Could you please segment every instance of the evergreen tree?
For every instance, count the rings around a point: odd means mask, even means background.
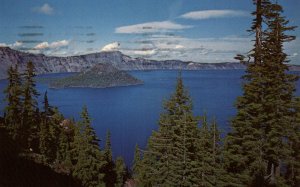
[[[57,137],[60,137],[61,133],[62,130],[60,126],[59,126],[63,119],[63,117],[60,113],[57,108],[53,108],[49,103],[46,91],[44,95],[43,108],[44,110],[41,115],[40,131],[39,136],[40,139],[39,144],[40,151],[43,156],[48,163],[52,162],[56,159],[58,150],[59,149],[60,139]]]
[[[139,177],[137,176],[141,173],[140,169],[141,171],[141,153],[137,144],[136,144],[135,148],[134,157],[132,168],[132,174],[134,179],[138,179]]]
[[[83,144],[84,140],[82,132],[83,132],[83,128],[82,123],[76,123],[74,127],[74,135],[73,140],[70,145],[71,145],[71,147],[70,151],[71,155],[72,165],[76,165],[77,161],[78,163],[79,157],[78,159],[80,151],[83,151]]]
[[[264,100],[265,114],[265,139],[266,143],[265,150],[266,154],[265,159],[268,165],[267,170],[267,182],[275,185],[282,186],[287,185],[282,176],[282,172],[283,166],[291,150],[289,148],[285,139],[288,137],[288,129],[290,129],[290,122],[292,117],[292,103],[294,96],[296,76],[287,73],[288,67],[286,63],[288,62],[287,57],[283,50],[283,46],[284,42],[288,42],[294,40],[295,36],[286,35],[285,32],[294,30],[296,28],[287,26],[288,22],[281,14],[283,10],[280,5],[271,3],[267,8],[267,12],[265,17],[268,27],[264,33],[265,37],[264,48],[265,54],[263,58],[265,70],[264,73],[264,77],[266,77],[265,84],[265,96]]]
[[[116,176],[116,181],[115,186],[118,187],[122,187],[125,181],[126,169],[126,167],[124,161],[122,157],[118,157],[116,160],[115,166],[116,174],[117,178]]]
[[[93,187],[94,186],[105,186],[103,180],[104,174],[100,172],[106,163],[103,157],[103,153],[101,152],[98,144],[99,140],[96,135],[95,130],[91,126],[91,121],[86,107],[83,107],[83,110],[81,114],[81,120],[78,124],[78,126],[75,132],[73,147],[73,150],[76,150],[75,155],[75,162],[73,172],[73,176],[81,181],[83,186]]]
[[[199,135],[199,151],[196,153],[198,157],[198,162],[200,170],[198,172],[198,176],[200,180],[199,182],[199,186],[206,186],[204,187],[213,186],[223,186],[222,180],[222,176],[224,173],[222,169],[221,156],[220,135],[218,130],[217,125],[215,120],[209,125],[206,114],[205,113],[202,119],[202,124]]]
[[[44,102],[43,100],[44,107],[44,111],[42,115],[42,121],[41,121],[39,137],[40,138],[39,143],[39,148],[40,152],[43,156],[44,157],[46,162],[48,162],[50,158],[51,152],[51,145],[52,141],[51,140],[51,136],[49,128],[49,119],[50,115],[49,113],[50,107],[47,96],[47,92],[45,92],[44,97]]]
[[[64,121],[60,123],[61,130],[60,131],[58,148],[57,149],[56,160],[60,163],[64,165],[71,170],[72,170],[72,154],[71,150],[74,139],[75,129],[75,121],[73,120],[64,120]]]
[[[7,72],[8,76],[8,84],[5,90],[4,89],[5,98],[5,102],[7,102],[7,105],[4,112],[5,114],[5,123],[13,139],[19,143],[22,143],[21,136],[22,138],[22,130],[20,124],[20,118],[19,116],[22,110],[22,104],[21,99],[22,91],[21,82],[21,78],[18,71],[18,67],[16,64],[15,67],[10,67]]]
[[[60,134],[59,134],[57,150],[56,155],[56,160],[55,164],[56,170],[60,170],[64,172],[69,174],[72,173],[73,169],[73,161],[75,161],[75,159],[71,156],[75,156],[72,153],[72,147],[74,139],[75,123],[74,119],[70,120],[68,119],[64,119],[60,124]]]
[[[255,40],[254,49],[248,54],[249,61],[245,62],[243,56],[241,59],[247,66],[246,74],[244,77],[245,82],[243,86],[244,94],[237,99],[236,105],[238,112],[236,116],[232,121],[232,130],[228,135],[225,142],[225,153],[224,151],[225,166],[227,170],[227,181],[230,186],[250,185],[251,181],[258,181],[262,184],[265,168],[266,170],[266,164],[263,160],[264,139],[262,126],[264,123],[264,109],[262,103],[263,92],[264,92],[262,72],[262,35],[263,31],[262,30],[263,16],[265,13],[264,9],[268,1],[258,0],[253,2],[256,6],[256,11],[252,13],[255,17],[250,32],[255,32]]]
[[[112,158],[111,140],[111,136],[110,131],[107,131],[106,138],[106,142],[104,150],[104,158],[105,156],[106,164],[104,168],[103,169],[104,174],[105,172],[104,180],[105,184],[107,187],[111,187],[115,186],[117,176],[116,174],[115,167],[116,167],[114,162]]]
[[[294,109],[293,114],[294,118],[292,120],[291,125],[292,125],[288,133],[288,146],[290,150],[290,153],[288,158],[287,159],[287,168],[286,177],[288,185],[291,186],[296,187],[300,185],[300,99],[299,97],[294,99],[293,106]]]
[[[49,116],[53,115],[52,107],[50,106],[48,98],[48,93],[47,90],[44,94],[43,106],[45,119],[47,119],[47,117],[51,117]]]
[[[71,170],[72,170],[72,164],[70,148],[70,138],[68,137],[68,133],[65,128],[66,127],[62,127],[62,131],[61,129],[59,137],[59,142],[56,159],[58,160],[58,162],[64,165]]]
[[[191,186],[197,184],[198,179],[196,169],[197,157],[194,155],[197,150],[196,142],[198,135],[197,122],[197,118],[192,115],[192,103],[188,94],[183,85],[181,75],[179,75],[175,93],[171,96],[170,100],[165,103],[164,107],[165,111],[161,114],[159,122],[159,127],[157,131],[154,131],[149,139],[147,148],[144,152],[143,158],[141,175],[137,180],[144,186]]]
[[[50,143],[50,148],[51,152],[50,159],[51,161],[55,160],[59,148],[60,140],[58,137],[60,136],[62,130],[65,130],[60,126],[64,120],[64,118],[62,114],[59,111],[57,107],[51,107],[50,105],[49,112],[50,116],[49,125],[49,130],[51,145]]]
[[[110,131],[107,131],[106,138],[106,142],[104,150],[104,154],[106,159],[108,162],[112,162],[112,156],[111,141],[111,135]]]
[[[295,77],[291,75],[287,74],[286,57],[282,47],[284,42],[290,41],[294,38],[283,33],[286,31],[291,30],[295,27],[286,27],[287,21],[279,15],[282,9],[279,5],[274,4],[267,0],[255,0],[256,10],[254,13],[255,17],[251,31],[256,33],[254,49],[248,54],[249,60],[247,63],[241,55],[237,57],[248,66],[244,77],[245,83],[243,87],[244,92],[243,96],[238,98],[236,106],[238,111],[236,116],[232,121],[232,131],[228,135],[225,142],[224,163],[227,173],[227,181],[229,186],[262,186],[270,184],[282,186],[286,184],[280,175],[280,168],[289,151],[286,145],[287,129],[289,129],[291,119],[291,103],[293,96]],[[263,23],[266,23],[266,29],[263,30]]]
[[[223,167],[223,158],[222,160],[223,154],[223,150],[222,141],[220,136],[220,132],[215,118],[214,118],[211,123],[210,127],[210,131],[212,147],[211,153],[212,161],[213,172],[212,177],[212,184],[215,186],[226,186],[224,181],[225,171]]]
[[[212,167],[213,161],[213,155],[211,155],[212,151],[212,141],[209,130],[209,125],[207,121],[207,117],[205,113],[202,120],[202,124],[199,135],[199,142],[198,147],[199,145],[199,151],[197,152],[198,156],[198,160],[200,168],[198,176],[200,180],[199,182],[200,186],[206,187],[213,186],[215,181],[213,178],[213,165]]]
[[[23,104],[21,122],[22,129],[23,135],[22,140],[27,148],[34,146],[35,142],[38,138],[38,134],[39,128],[36,117],[36,112],[38,108],[38,104],[37,99],[38,95],[39,95],[35,87],[36,85],[34,79],[35,75],[34,70],[34,66],[32,62],[28,62],[26,70],[24,74],[23,98]]]

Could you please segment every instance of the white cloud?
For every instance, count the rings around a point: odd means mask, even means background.
[[[127,48],[129,49],[121,49],[121,52],[132,57],[136,57],[149,58],[147,57],[151,58],[156,54],[157,54],[158,51],[155,49],[142,49],[144,48],[137,49],[133,49]]]
[[[134,55],[147,56],[156,54],[156,50],[152,49],[150,50],[133,50],[132,52]]]
[[[24,44],[21,42],[17,41],[13,44],[12,45],[13,48],[22,46]]]
[[[175,49],[183,49],[184,47],[185,46],[179,45],[175,45]]]
[[[126,43],[122,44],[127,48],[121,48],[121,52],[131,56],[138,57],[144,57],[152,59],[161,60],[176,59],[186,61],[190,61],[211,63],[226,62],[230,62],[234,61],[234,57],[239,53],[244,53],[248,52],[251,48],[251,38],[247,38],[234,36],[219,38],[188,38],[177,36],[164,35],[160,34],[160,35],[147,36],[141,40],[137,40],[135,44],[130,43]],[[153,47],[147,50],[143,48],[143,43],[151,43]]]
[[[38,44],[33,48],[36,49],[44,49],[49,48],[49,43],[47,42],[43,42]]]
[[[61,41],[52,42],[50,45],[50,48],[57,48],[61,47],[66,46],[69,44],[69,41],[65,40],[61,40]]]
[[[241,17],[248,16],[251,14],[245,11],[237,10],[202,10],[200,11],[195,11],[189,12],[180,16],[181,18],[197,20],[201,20],[213,18],[217,18],[232,17]]]
[[[16,42],[12,44],[0,43],[0,47],[9,47],[14,49],[15,48],[21,47],[23,44],[22,42],[16,41]]]
[[[53,49],[62,47],[67,46],[69,45],[69,41],[65,40],[60,40],[62,41],[57,41],[50,43],[46,42],[42,42],[38,44],[33,48],[37,50],[50,49],[48,48]]]
[[[180,30],[190,28],[193,26],[183,25],[169,21],[162,21],[160,22],[150,22],[132,25],[125,26],[119,27],[115,29],[115,33],[132,34],[150,33],[161,32],[169,31],[174,30]]]
[[[37,7],[33,8],[33,11],[37,12],[42,14],[51,15],[55,12],[54,11],[53,7],[52,7],[48,4],[46,3],[40,7]]]
[[[118,42],[114,42],[109,44],[108,44],[104,46],[101,50],[102,51],[114,51],[119,49],[120,44]]]

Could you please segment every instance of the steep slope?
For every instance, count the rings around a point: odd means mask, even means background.
[[[126,72],[121,70],[119,70],[110,64],[104,63],[100,63],[102,64],[97,64],[95,65],[90,69],[81,73],[67,77],[63,78],[57,79],[50,81],[50,87],[54,88],[77,87],[103,88],[109,87],[124,86],[143,84],[141,83],[143,82],[135,78]]]

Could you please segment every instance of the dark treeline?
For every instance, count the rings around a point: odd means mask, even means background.
[[[24,74],[19,74],[17,65],[8,69],[8,85],[4,92],[6,96],[7,107],[5,109],[4,116],[0,123],[0,130],[6,140],[6,144],[1,142],[3,146],[0,161],[1,166],[4,166],[8,163],[15,162],[20,163],[16,165],[11,164],[7,167],[12,167],[16,166],[9,175],[1,172],[0,181],[0,186],[9,186],[11,180],[15,182],[10,186],[23,186],[22,181],[33,180],[24,186],[60,186],[58,185],[65,186],[122,186],[128,174],[123,160],[120,156],[114,161],[112,157],[112,152],[110,144],[110,134],[108,131],[105,148],[101,150],[99,144],[99,140],[94,130],[91,125],[91,121],[87,109],[84,105],[80,117],[80,121],[65,119],[56,107],[51,106],[48,101],[47,92],[44,95],[42,110],[39,109],[37,98],[40,94],[36,91],[34,78],[35,76],[33,63],[29,62],[26,70]],[[29,172],[38,168],[42,174],[52,171],[54,176],[58,180],[62,181],[62,183],[52,183],[47,180],[35,182],[34,176],[29,173],[22,174],[18,172],[21,168]],[[16,182],[16,178],[21,178],[20,183]],[[6,170],[1,167],[1,170]]]
[[[119,157],[113,161],[110,139],[111,135],[108,131],[104,149],[99,148],[99,140],[91,124],[87,108],[83,107],[80,121],[65,119],[58,109],[50,105],[47,96],[47,91],[44,95],[43,110],[39,110],[37,100],[39,94],[35,88],[33,63],[28,63],[26,72],[20,76],[17,70],[17,66],[9,68],[9,83],[5,91],[7,104],[4,117],[1,122],[0,131],[7,143],[1,149],[19,159],[32,161],[55,172],[53,176],[64,181],[56,186],[108,186],[123,186],[126,180],[132,186],[201,186],[206,187],[215,186],[234,187],[251,186],[255,187],[272,186],[289,186],[296,187],[300,185],[300,98],[295,96],[295,84],[298,77],[289,73],[287,65],[288,60],[283,47],[285,42],[291,41],[296,38],[285,33],[294,29],[282,14],[283,10],[281,6],[270,0],[253,0],[256,9],[253,13],[254,19],[249,32],[255,35],[253,49],[246,55],[237,55],[237,59],[247,66],[243,87],[243,95],[238,98],[236,104],[237,114],[231,121],[231,131],[222,139],[215,119],[207,119],[206,114],[199,116],[194,115],[192,101],[185,87],[180,73],[178,77],[175,91],[164,104],[164,110],[160,116],[157,130],[153,131],[145,148],[140,148],[136,145],[135,154],[130,173],[126,168],[123,159]],[[7,160],[9,154],[0,154],[2,160]],[[1,172],[1,176],[5,176],[10,179],[9,175]],[[21,177],[19,172],[16,177]],[[11,173],[16,171],[9,169]]]

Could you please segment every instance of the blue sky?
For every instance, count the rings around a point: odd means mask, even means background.
[[[250,0],[105,0],[50,0],[46,1],[34,0],[0,0],[0,46],[8,46],[12,48],[37,53],[43,53],[47,55],[64,56],[83,54],[102,51],[119,50],[128,55],[135,57],[141,57],[153,59],[179,59],[189,61],[214,63],[218,62],[233,61],[234,54],[247,52],[251,47],[251,36],[246,31],[250,26],[252,20],[250,13],[255,8]],[[300,0],[278,0],[285,10],[284,14],[290,20],[291,24],[300,26],[300,13],[297,9],[300,5]],[[286,51],[294,64],[300,64],[300,39],[285,45]],[[300,32],[298,28],[293,34],[300,37]]]

